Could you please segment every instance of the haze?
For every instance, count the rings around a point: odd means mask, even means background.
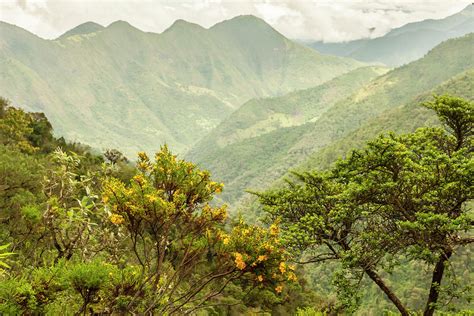
[[[173,1],[166,0],[152,1],[135,0],[121,1],[68,1],[46,0],[3,0],[0,4],[0,20],[14,24],[31,31],[41,37],[51,39],[84,22],[91,21],[106,25],[118,20],[125,20],[141,30],[152,32],[161,32],[170,26],[176,19],[182,19],[208,27],[220,21],[244,14],[251,14],[262,18],[287,37],[295,39],[314,40],[322,40],[328,42],[339,42],[369,37],[373,38],[383,35],[391,29],[415,21],[444,18],[463,9],[471,1],[455,0],[414,2],[401,0],[357,1],[296,1],[292,0],[276,1]]]

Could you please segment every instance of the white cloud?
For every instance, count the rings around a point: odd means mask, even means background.
[[[231,1],[223,0],[219,1],[203,0],[199,1],[181,0],[117,0],[0,0],[0,20],[15,24],[45,38],[54,38],[83,22],[92,21],[105,25],[117,20],[125,20],[143,31],[161,32],[171,25],[176,19],[183,19],[208,27],[220,21],[242,14],[253,14],[264,19],[279,31],[290,38],[336,41],[350,40],[370,36],[374,37],[382,35],[392,28],[411,22],[431,18],[442,18],[459,11],[471,2],[464,0],[425,1],[387,0],[332,0],[309,1],[305,0],[287,0],[275,1],[255,0],[251,1],[235,0]]]

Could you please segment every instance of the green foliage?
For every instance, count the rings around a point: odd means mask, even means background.
[[[364,273],[385,292],[401,312],[406,314],[408,310],[379,276],[377,271],[390,271],[399,264],[399,258],[403,257],[411,261],[420,261],[433,268],[433,277],[425,311],[428,315],[433,312],[440,294],[439,285],[451,256],[461,247],[472,242],[472,237],[464,235],[472,230],[472,214],[467,202],[472,200],[473,159],[472,154],[472,134],[457,131],[472,131],[472,102],[446,96],[435,98],[435,108],[452,134],[440,128],[423,128],[411,134],[398,136],[394,134],[382,135],[367,144],[364,150],[354,150],[347,159],[339,161],[333,168],[325,172],[310,172],[295,174],[297,181],[290,182],[287,187],[258,195],[271,218],[279,218],[284,232],[284,240],[297,258],[302,257],[308,262],[319,262],[337,259],[350,273],[344,271],[336,278],[340,291],[340,301],[350,310],[354,305],[352,298],[358,293],[348,277],[352,272],[358,285]]]
[[[110,269],[107,265],[101,262],[93,262],[89,263],[81,263],[72,267],[67,277],[73,289],[81,295],[83,302],[82,306],[79,312],[79,314],[86,311],[89,304],[94,302],[98,299],[97,295],[100,290],[105,287],[108,280]]]
[[[474,107],[472,103],[461,98],[454,98],[447,95],[435,96],[434,101],[425,103],[425,106],[435,111],[441,121],[450,131],[456,138],[458,142],[456,146],[456,150],[460,149],[463,146],[473,146],[467,141],[473,135],[474,117]]]
[[[37,303],[34,291],[32,287],[26,280],[18,278],[12,278],[1,282],[0,289],[1,304],[0,305],[0,312],[4,314],[8,314],[12,315],[25,313],[28,312],[35,312],[37,308]]]
[[[6,252],[4,251],[10,247],[10,245],[8,244],[6,245],[1,245],[0,248],[0,275],[2,275],[6,269],[7,269],[11,267],[6,263],[6,259],[15,254],[11,252]]]
[[[2,181],[0,200],[3,212],[0,224],[0,236],[3,243],[10,242],[15,258],[6,262],[11,252],[0,253],[0,265],[9,271],[0,275],[0,311],[5,314],[27,314],[162,313],[179,313],[213,309],[214,304],[221,306],[240,304],[244,310],[253,304],[249,297],[260,297],[256,309],[276,303],[282,303],[282,292],[285,285],[296,281],[296,274],[286,266],[286,254],[273,230],[250,225],[240,222],[227,226],[225,206],[213,207],[208,204],[222,189],[222,185],[211,180],[209,172],[200,170],[196,166],[173,155],[165,145],[152,162],[144,152],[140,153],[136,169],[117,151],[107,151],[105,164],[102,157],[89,153],[87,147],[52,137],[49,121],[33,120],[33,116],[45,117],[4,106],[5,113],[21,113],[10,118],[11,127],[27,118],[32,118],[31,122],[39,122],[37,128],[28,129],[24,144],[36,148],[32,152],[10,144],[0,145],[0,177]],[[58,148],[51,152],[52,145],[61,145],[64,149]],[[1,251],[10,245],[0,247]]]

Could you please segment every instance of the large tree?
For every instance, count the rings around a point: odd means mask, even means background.
[[[472,158],[473,146],[474,103],[448,96],[441,96],[424,105],[436,111],[445,128],[421,128],[414,133],[400,136],[393,134],[383,135],[372,141],[362,150],[355,150],[344,160],[339,161],[332,169],[324,172],[309,172],[296,175],[296,181],[290,181],[288,187],[259,194],[260,199],[271,217],[280,219],[288,245],[296,255],[305,254],[306,262],[318,262],[328,260],[339,260],[345,268],[358,275],[366,274],[383,291],[403,315],[409,315],[409,309],[383,279],[380,274],[386,266],[394,265],[401,256],[410,260],[421,261],[432,267],[432,275],[424,315],[432,315],[437,307],[441,286],[449,261],[459,248],[473,242],[472,231],[473,221],[468,202],[473,198],[474,163]]]

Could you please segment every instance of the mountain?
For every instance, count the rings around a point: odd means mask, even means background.
[[[317,169],[326,169],[335,161],[339,158],[343,157],[353,149],[364,145],[366,141],[372,139],[381,133],[388,131],[392,131],[396,133],[409,133],[415,131],[418,127],[438,125],[439,123],[434,112],[421,106],[420,103],[430,100],[433,94],[439,95],[444,94],[451,94],[469,100],[474,101],[474,64],[471,68],[457,75],[446,81],[429,91],[418,95],[408,102],[400,106],[382,113],[382,114],[369,120],[362,126],[341,139],[330,144],[323,149],[312,154],[303,162],[293,169],[299,171]]]
[[[244,104],[229,116],[192,148],[188,155],[190,159],[199,161],[202,156],[207,154],[211,151],[248,138],[253,138],[280,128],[300,125],[316,119],[324,113],[338,99],[348,96],[370,80],[388,71],[385,67],[362,67],[337,77],[325,83],[312,88],[297,91],[278,97],[252,99]]]
[[[177,21],[161,34],[143,32],[124,21],[117,21],[105,27],[89,22],[72,29],[55,40],[44,40],[16,26],[0,22],[0,94],[31,111],[42,111],[49,117],[58,134],[72,140],[84,142],[98,149],[115,147],[133,158],[138,150],[154,151],[166,141],[175,152],[183,152],[242,104],[252,98],[279,95],[317,85],[363,65],[351,59],[323,55],[287,39],[262,20],[252,16],[241,16],[219,23],[208,29],[182,20]]]
[[[474,5],[471,4],[459,13],[449,16],[443,19],[435,20],[431,19],[407,24],[401,27],[392,30],[384,36],[372,39],[364,39],[340,43],[311,42],[306,44],[322,53],[353,58],[365,62],[379,62],[391,66],[399,66],[420,58],[436,45],[447,39],[462,36],[469,33],[474,32]]]
[[[204,147],[205,151],[195,148],[190,152],[197,154],[189,156],[204,167],[209,168],[215,177],[227,185],[221,198],[236,207],[243,201],[246,189],[264,189],[290,169],[301,163],[307,158],[358,129],[370,120],[409,102],[417,96],[433,89],[444,82],[472,68],[474,64],[474,56],[471,49],[474,38],[474,33],[463,37],[446,41],[436,47],[424,57],[407,65],[395,69],[370,81],[347,97],[337,98],[333,104],[315,120],[310,121],[302,125],[278,128],[267,133],[237,141],[223,147],[218,147],[218,142],[214,142],[214,147]],[[466,81],[471,88],[473,83]],[[227,134],[223,131],[219,131],[223,135]],[[233,134],[239,134],[239,129]],[[232,135],[226,137],[232,140]]]
[[[200,163],[203,167],[211,169],[214,177],[225,183],[226,188],[221,196],[225,201],[232,201],[243,193],[249,183],[263,170],[269,169],[285,157],[287,151],[298,139],[304,131],[306,127],[302,125],[318,118],[339,100],[349,96],[372,79],[388,71],[388,69],[381,67],[361,67],[315,87],[297,91],[278,97],[253,99],[244,104],[229,116],[200,141],[186,154],[186,159]]]
[[[94,22],[86,22],[68,31],[61,35],[58,39],[65,38],[76,35],[84,35],[92,33],[98,32],[104,29],[105,28],[101,25]]]

